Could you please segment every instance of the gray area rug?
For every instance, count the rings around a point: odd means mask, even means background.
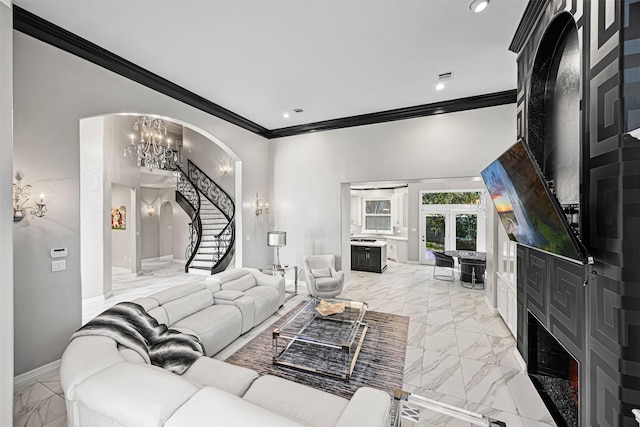
[[[279,365],[272,364],[272,330],[286,321],[303,303],[301,303],[270,327],[228,358],[226,362],[256,370],[261,375],[274,375],[316,388],[349,399],[359,387],[368,386],[382,390],[393,396],[395,390],[402,388],[409,321],[408,317],[372,311],[367,312],[365,318],[369,326],[363,345],[350,381],[338,379],[319,374]]]

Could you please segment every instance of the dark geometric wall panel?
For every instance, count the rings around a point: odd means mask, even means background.
[[[547,291],[547,256],[543,253],[536,250],[530,249],[526,269],[527,274],[526,279],[527,307],[538,319],[544,325],[549,329],[549,325],[547,321],[547,311],[546,307]]]
[[[581,363],[581,383],[580,426],[638,426],[629,410],[640,406],[640,0],[583,0],[579,1],[531,0],[526,9],[536,16],[524,16],[510,49],[518,53],[517,131],[520,137],[527,139],[541,128],[539,123],[531,123],[530,103],[533,66],[539,45],[551,23],[562,13],[570,12],[577,27],[582,57],[582,126],[581,237],[595,261],[592,270],[528,248],[518,252],[518,282],[518,350],[525,356],[528,341],[526,325],[522,326],[520,312],[532,311]],[[580,282],[588,277],[586,288]]]
[[[528,317],[526,307],[526,264],[525,260],[528,259],[528,249],[518,244],[517,249],[517,259],[516,263],[517,281],[517,349],[527,363],[528,359],[528,352],[526,351],[528,343],[526,341],[527,321]]]
[[[623,48],[624,52],[623,60],[624,76],[624,131],[628,132],[640,129],[640,24],[640,0],[626,0],[624,6]],[[636,138],[640,140],[640,135]]]
[[[549,255],[549,268],[551,273],[549,299],[549,316],[550,332],[559,339],[578,361],[582,363],[584,359],[584,322],[585,287],[583,286],[584,266]]]
[[[598,64],[603,69],[590,80],[590,98],[592,102],[598,105],[598,108],[591,108],[589,124],[590,128],[590,148],[589,152],[591,157],[596,157],[617,149],[619,145],[620,115],[620,104],[619,93],[620,87],[619,62],[617,58],[605,57],[602,62]],[[610,60],[611,62],[603,66],[605,62]]]

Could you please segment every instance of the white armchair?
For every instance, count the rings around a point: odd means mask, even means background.
[[[309,255],[303,257],[303,266],[305,274],[308,291],[311,296],[325,298],[331,298],[339,295],[342,291],[344,283],[344,272],[335,270],[335,256],[331,254],[329,255]]]

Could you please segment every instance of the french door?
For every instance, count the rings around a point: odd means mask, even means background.
[[[479,222],[477,210],[470,209],[435,207],[423,207],[421,216],[420,229],[421,240],[420,245],[420,263],[425,264],[433,264],[434,260],[433,251],[455,250],[484,251],[484,215]]]

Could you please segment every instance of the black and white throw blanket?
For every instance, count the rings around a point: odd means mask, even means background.
[[[118,343],[118,348],[125,347],[136,351],[146,362],[163,368],[177,374],[181,375],[200,357],[204,355],[204,348],[199,339],[195,336],[170,329],[164,324],[160,324],[139,305],[131,302],[123,302],[113,306],[87,323],[72,335],[71,340],[77,337],[95,335],[110,337]]]

